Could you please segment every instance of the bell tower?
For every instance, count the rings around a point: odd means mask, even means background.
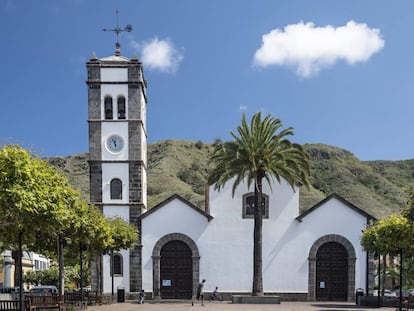
[[[147,168],[146,93],[146,80],[144,79],[143,66],[136,56],[129,58],[122,56],[120,52],[120,46],[117,40],[115,55],[97,59],[95,53],[86,64],[87,71],[89,147],[90,187],[90,203],[99,207],[106,217],[120,217],[140,229],[139,217],[147,208]],[[119,251],[112,256],[106,255],[102,256],[101,262],[95,262],[92,274],[92,287],[106,293],[110,293],[119,286],[125,287],[125,292],[136,292],[142,288],[141,249],[141,242],[138,240],[137,246],[132,249]],[[117,34],[117,39],[121,29],[117,26],[114,30]],[[130,31],[132,27],[128,25],[124,31]]]

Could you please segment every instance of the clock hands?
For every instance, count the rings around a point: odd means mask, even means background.
[[[118,153],[119,152],[123,149],[124,145],[124,140],[118,135],[111,135],[107,140],[107,146],[110,152]]]

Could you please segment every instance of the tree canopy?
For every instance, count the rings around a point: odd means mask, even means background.
[[[68,208],[78,199],[79,193],[71,187],[64,176],[51,167],[45,162],[19,146],[4,146],[0,152],[0,224],[1,238],[6,247],[15,248],[19,234],[23,234],[25,245],[36,248],[39,232],[53,232],[58,228],[67,225],[68,218],[71,213]]]
[[[68,248],[72,248],[72,253],[82,245],[91,255],[107,253],[111,250],[116,250],[129,247],[135,244],[138,238],[138,233],[136,228],[121,219],[108,219],[104,217],[100,210],[81,199],[79,192],[74,189],[63,174],[50,166],[49,164],[32,153],[16,145],[3,146],[0,152],[0,243],[3,248],[16,250],[23,245],[25,249],[56,257],[58,253],[57,241],[65,241]]]
[[[308,179],[310,174],[309,161],[309,157],[301,145],[289,141],[286,137],[294,134],[292,126],[281,130],[283,125],[280,119],[275,118],[268,114],[263,120],[260,113],[256,113],[251,119],[250,127],[246,120],[245,115],[242,116],[242,124],[237,127],[238,135],[231,131],[230,133],[234,140],[216,144],[210,162],[214,165],[208,181],[215,184],[215,189],[221,189],[231,179],[235,177],[232,190],[234,195],[235,190],[241,182],[246,181],[249,187],[254,183],[256,184],[259,179],[264,178],[271,187],[274,179],[280,182],[282,177],[294,188],[298,184],[309,185]]]
[[[408,189],[409,198],[406,206],[402,211],[401,215],[392,214],[388,218],[379,220],[377,223],[371,223],[363,232],[361,239],[361,243],[365,250],[371,252],[385,255],[388,254],[393,256],[398,254],[402,251],[407,256],[414,256],[414,188],[412,187]]]

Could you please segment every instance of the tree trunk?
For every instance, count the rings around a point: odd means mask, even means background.
[[[62,236],[59,235],[58,240],[58,252],[59,272],[59,291],[60,295],[64,295],[64,266],[63,247],[63,240]]]
[[[383,266],[382,275],[383,273],[382,278],[382,291],[381,296],[384,296],[385,290],[385,282],[387,267],[387,256],[389,255],[384,255],[383,258]]]
[[[400,259],[399,276],[399,306],[398,310],[401,311],[402,309],[402,305],[403,299],[402,295],[403,283],[403,252],[401,248],[400,251]]]
[[[255,186],[255,195],[254,218],[254,233],[253,262],[253,281],[252,296],[260,296],[264,295],[263,290],[262,262],[262,232],[263,214],[261,206],[262,206],[262,174],[258,173],[258,175]]]
[[[19,299],[20,303],[19,308],[20,311],[24,311],[23,298],[23,289],[24,291],[23,284],[23,274],[22,259],[23,255],[22,246],[22,242],[23,232],[21,231],[19,232],[18,245],[18,260],[19,268],[18,266],[19,274]]]

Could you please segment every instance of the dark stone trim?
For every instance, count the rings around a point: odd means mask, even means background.
[[[160,239],[158,241],[155,245],[152,253],[153,267],[153,294],[154,300],[161,300],[160,293],[160,261],[161,257],[160,255],[162,247],[167,243],[171,241],[178,240],[184,242],[191,249],[192,253],[193,285],[193,298],[196,292],[199,281],[199,269],[200,255],[196,243],[189,237],[181,233],[172,233],[166,235]]]
[[[213,219],[213,216],[212,216],[199,208],[184,198],[177,194],[176,194],[171,195],[171,196],[144,213],[143,215],[142,213],[141,219],[142,219],[156,212],[163,207],[174,200],[179,200],[185,204],[190,208],[191,208],[202,215],[203,216],[207,218],[207,222]]]
[[[316,258],[317,252],[322,245],[329,242],[336,242],[342,245],[346,249],[348,256],[348,281],[347,300],[352,302],[355,298],[355,268],[356,256],[354,248],[351,242],[343,236],[335,234],[330,234],[322,237],[315,241],[310,250],[308,260],[309,267],[308,276],[308,300],[312,301],[316,301]]]
[[[142,207],[143,205],[143,203],[141,202],[137,202],[119,203],[110,203],[106,202],[104,203],[100,201],[96,201],[92,202],[92,201],[89,203],[98,206],[129,206],[134,207],[132,206]]]
[[[133,81],[134,82],[128,81],[90,81],[92,82],[87,81],[86,84],[89,85],[94,85],[94,86],[107,84],[116,85],[126,85],[135,86],[137,89],[140,84],[144,84],[143,82],[139,82]]]
[[[98,163],[102,164],[103,163],[129,163],[127,164],[134,163],[139,163],[140,166],[145,168],[146,170],[147,168],[144,162],[145,161],[139,160],[89,160],[88,162],[90,165],[90,162]]]
[[[297,217],[296,218],[300,223],[304,217],[312,212],[332,199],[336,199],[342,203],[355,211],[363,216],[367,218],[368,222],[370,220],[376,220],[376,218],[358,207],[345,199],[339,195],[335,193],[333,193],[318,203],[307,210]]]
[[[242,218],[245,219],[254,219],[254,214],[247,214],[246,211],[247,210],[246,199],[249,197],[254,197],[255,193],[253,192],[248,192],[250,193],[245,193],[242,197]],[[262,200],[264,197],[265,201],[265,210],[262,218],[264,219],[268,219],[269,217],[269,197],[267,194],[263,193],[262,194]]]
[[[137,202],[119,203],[112,203],[104,202],[106,203],[100,202],[96,202],[91,202],[90,203],[95,205],[110,206],[132,206],[138,206],[138,207],[142,206],[143,203],[141,202]]]
[[[108,122],[108,123],[115,122],[126,122],[130,121],[139,122],[142,124],[143,124],[143,121],[140,119],[132,119],[128,118],[130,119],[88,119],[87,122],[103,122],[101,123]]]

